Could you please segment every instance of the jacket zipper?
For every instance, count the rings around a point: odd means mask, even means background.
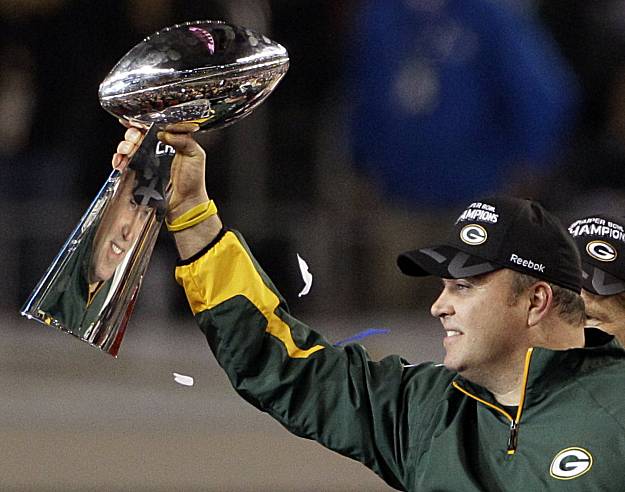
[[[507,454],[512,455],[516,452],[518,441],[518,422],[513,419],[511,419],[510,429],[507,444]]]
[[[516,417],[512,417],[508,412],[496,405],[482,399],[462,388],[456,381],[452,382],[453,387],[470,397],[480,402],[504,415],[510,422],[509,434],[507,444],[507,455],[514,455],[518,446],[519,425],[523,409],[525,399],[527,382],[530,364],[533,348],[529,348],[526,353],[523,376],[521,394]]]

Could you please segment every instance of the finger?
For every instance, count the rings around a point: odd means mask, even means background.
[[[143,133],[138,129],[134,127],[130,127],[125,133],[124,138],[125,140],[138,145],[141,141],[143,137]]]
[[[135,152],[137,148],[137,145],[136,145],[132,142],[125,140],[123,140],[118,144],[117,149],[117,153],[122,154],[129,156]]]
[[[127,128],[131,128],[131,127],[130,123],[126,120],[122,118],[118,118],[118,122],[122,125]]]
[[[122,171],[126,168],[129,162],[129,158],[125,155],[117,153],[116,152],[113,156],[112,161],[112,167],[117,170]]]
[[[196,123],[183,122],[179,123],[171,124],[166,126],[165,131],[171,133],[193,133],[199,130],[200,126]]]
[[[128,120],[124,118],[118,118],[118,122],[127,128],[136,128],[142,130],[146,130],[146,125],[140,123],[136,121],[130,120]]]
[[[165,132],[160,132],[156,135],[160,140],[167,144],[172,146],[177,152],[188,156],[193,157],[202,153],[202,149],[189,133],[172,133],[167,131]]]

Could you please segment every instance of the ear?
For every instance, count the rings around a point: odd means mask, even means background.
[[[550,313],[553,302],[553,292],[551,287],[547,282],[539,281],[534,284],[529,290],[529,301],[530,301],[528,313],[528,326],[534,326],[540,322]]]

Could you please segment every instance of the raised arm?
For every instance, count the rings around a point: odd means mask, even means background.
[[[392,486],[403,489],[407,479],[403,464],[419,458],[417,432],[407,423],[428,421],[442,397],[431,388],[448,387],[434,382],[448,376],[431,365],[406,368],[398,356],[390,356],[379,362],[371,361],[363,347],[356,345],[337,348],[290,314],[285,301],[255,259],[239,233],[222,227],[221,221],[216,214],[190,227],[173,232],[181,258],[176,269],[176,279],[184,288],[193,313],[219,363],[223,367],[236,391],[254,406],[271,415],[294,434],[316,440],[331,449],[361,462],[373,470]],[[169,127],[159,138],[176,149],[172,179],[173,193],[167,221],[174,224],[208,198],[204,184],[205,154],[193,139],[188,127]],[[114,166],[122,166],[141,140],[141,132],[129,130],[114,159]]]

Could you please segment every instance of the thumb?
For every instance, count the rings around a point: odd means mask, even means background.
[[[189,157],[201,156],[203,151],[201,147],[193,138],[189,133],[173,133],[164,131],[158,133],[157,137],[166,144],[171,146],[179,153]]]

